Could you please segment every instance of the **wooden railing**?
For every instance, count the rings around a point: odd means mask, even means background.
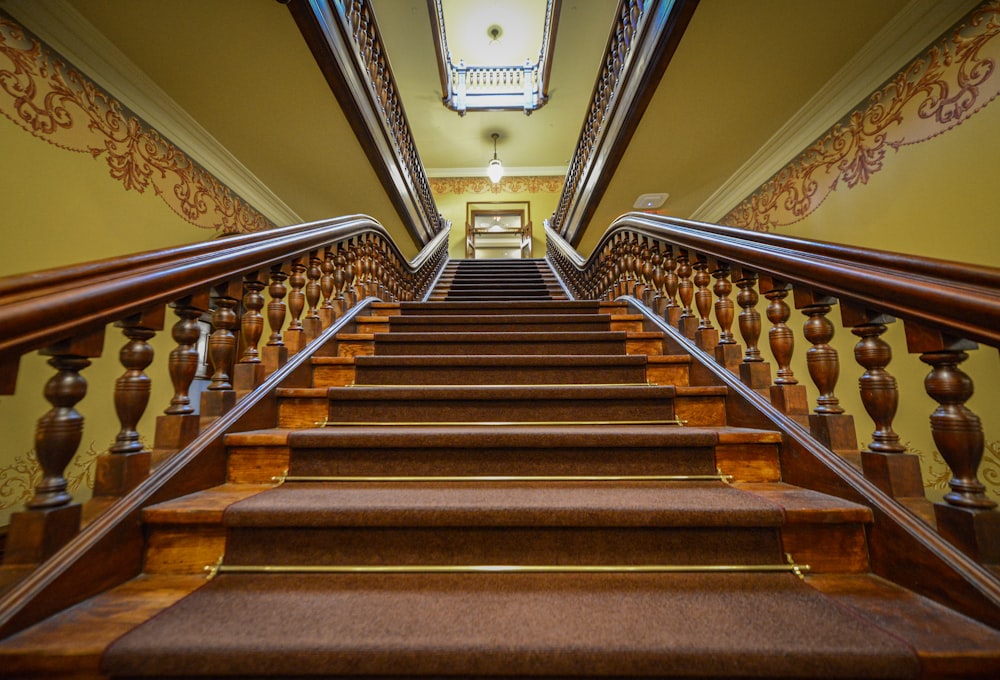
[[[121,429],[108,451],[97,459],[95,499],[122,497],[149,475],[152,456],[166,457],[190,443],[207,423],[232,409],[241,395],[253,390],[361,300],[372,296],[388,301],[420,299],[447,259],[447,232],[441,232],[411,263],[404,258],[384,228],[369,217],[354,216],[94,262],[67,268],[0,279],[0,326],[6,330],[0,341],[0,394],[43,389],[39,386],[16,384],[20,357],[37,349],[56,372],[43,388],[52,408],[38,420],[34,446],[43,477],[24,511],[13,515],[4,564],[35,564],[46,558],[73,536],[80,526],[81,509],[68,494],[65,471],[83,435],[83,416],[74,409],[88,391],[83,371],[102,354],[108,324],[121,328],[126,341],[118,356],[125,371],[114,384],[114,406]],[[153,380],[169,380],[174,394],[157,420],[152,452],[144,447],[136,427],[147,408]],[[154,363],[150,340],[167,324],[167,307],[173,310],[172,340],[177,344],[165,359]],[[206,358],[212,368],[197,409],[191,386]],[[202,337],[201,326],[211,329],[209,337]],[[265,317],[270,333],[264,336]]]
[[[906,350],[931,368],[923,387],[938,406],[930,414],[930,435],[952,473],[948,492],[927,518],[943,536],[979,562],[1000,564],[1000,516],[977,474],[984,451],[984,433],[980,418],[967,407],[975,382],[960,367],[978,343],[1000,348],[1000,269],[805,240],[635,213],[616,219],[588,260],[583,258],[551,228],[547,230],[549,259],[578,299],[611,299],[625,295],[634,296],[786,415],[806,427],[815,439],[859,466],[868,480],[901,503],[917,508],[924,497],[919,457],[908,452],[893,426],[901,391],[888,369],[894,351],[883,337],[892,321],[903,320]],[[838,304],[842,326],[859,339],[852,352],[860,368],[859,398],[875,426],[871,442],[859,448],[854,424],[836,394],[841,359],[831,343],[836,327],[829,314]],[[810,411],[806,391],[791,367],[796,340],[806,343],[806,367],[818,395]],[[766,298],[767,344],[777,367],[773,378],[759,343],[764,330],[758,300]],[[794,331],[788,300],[807,317],[800,335]]]
[[[402,220],[417,242],[425,244],[446,226],[435,205],[429,183],[415,144],[369,0],[280,0],[286,3],[382,184]]]
[[[552,228],[569,242],[575,245],[603,195],[676,48],[697,5],[697,0],[621,0],[575,151],[569,165],[561,197],[549,221]]]

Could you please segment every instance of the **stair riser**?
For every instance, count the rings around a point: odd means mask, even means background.
[[[400,316],[400,322],[395,321],[388,325],[388,330],[395,332],[445,333],[456,332],[464,333],[475,332],[595,332],[626,329],[611,329],[609,321],[542,321],[530,323],[516,322],[505,322],[495,323],[486,318],[473,322],[452,322],[442,319],[431,325],[424,323],[408,323]]]
[[[354,379],[358,385],[490,385],[606,384],[645,383],[644,367],[582,366],[578,369],[562,367],[477,367],[371,367],[357,366]],[[327,383],[317,370],[314,374],[315,386],[336,386],[336,383]]]
[[[599,354],[622,355],[626,353],[626,341],[614,339],[604,340],[571,341],[563,340],[554,341],[534,340],[496,341],[485,338],[481,341],[450,341],[446,338],[434,341],[399,342],[388,338],[380,339],[375,343],[374,355],[409,355],[474,355],[478,354],[501,355],[595,355]]]
[[[365,449],[343,448],[294,449],[285,465],[291,475],[306,476],[484,476],[500,475],[513,476],[602,475],[711,475],[716,473],[716,462],[713,450],[709,448],[550,448],[445,447],[441,446]]]
[[[422,316],[440,316],[477,314],[485,316],[492,314],[524,314],[533,315],[614,313],[614,310],[625,309],[619,306],[610,306],[605,310],[599,303],[568,301],[566,302],[552,302],[543,304],[526,302],[497,303],[497,302],[479,304],[469,303],[440,303],[432,304],[417,302],[402,303],[400,307],[401,316],[417,315]]]
[[[592,399],[569,398],[464,400],[460,399],[429,399],[419,402],[394,399],[370,399],[353,397],[348,391],[341,399],[331,398],[329,404],[329,421],[334,422],[516,422],[623,421],[659,421],[672,420],[674,416],[673,398]]]
[[[144,567],[144,574],[203,574],[206,566],[216,563],[226,550],[226,530],[221,524],[203,525],[152,526],[148,529]]]
[[[279,565],[395,565],[418,564],[441,565],[498,564],[550,565],[589,564],[780,564],[783,560],[778,532],[776,528],[687,528],[559,527],[509,528],[437,527],[329,527],[229,528],[226,547],[226,564]]]

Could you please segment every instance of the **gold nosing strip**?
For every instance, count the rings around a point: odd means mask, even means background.
[[[418,385],[412,384],[373,384],[352,382],[344,387],[405,388],[422,388],[426,387],[443,388],[511,388],[532,387],[551,388],[574,387],[627,387],[660,386],[658,383],[644,382],[612,383],[527,383],[505,384],[422,384]]]
[[[541,426],[562,425],[673,425],[684,426],[689,421],[680,419],[650,420],[579,421],[331,421],[327,420],[315,422],[315,427],[358,426],[405,426],[410,427],[423,426],[427,427],[444,426],[464,426],[487,427],[521,425]]]
[[[665,565],[651,564],[629,565],[407,565],[228,565],[221,563],[221,557],[218,563],[204,567],[209,580],[223,573],[234,574],[468,574],[491,573],[517,574],[578,573],[792,573],[802,578],[810,569],[810,565],[788,564],[737,565]]]
[[[414,476],[405,475],[399,476],[275,476],[270,479],[275,482],[442,482],[612,482],[627,481],[650,482],[673,481],[732,481],[733,475],[720,474],[692,475],[523,475]]]

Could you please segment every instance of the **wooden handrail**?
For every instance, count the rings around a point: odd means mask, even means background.
[[[34,564],[42,561],[78,530],[81,510],[68,493],[65,471],[80,444],[85,419],[74,409],[87,393],[87,381],[80,373],[103,353],[107,325],[121,327],[126,342],[117,356],[125,372],[114,383],[114,409],[122,428],[105,455],[98,456],[94,496],[106,500],[122,497],[150,473],[152,453],[144,445],[136,428],[147,408],[153,379],[145,374],[155,357],[150,341],[165,325],[168,305],[177,318],[170,333],[177,346],[154,366],[175,392],[157,421],[152,451],[167,457],[189,444],[204,425],[234,409],[239,397],[250,393],[364,299],[373,297],[388,301],[419,300],[430,287],[447,259],[448,231],[439,232],[413,261],[407,261],[383,226],[365,215],[346,217],[66,267],[0,279],[0,326],[6,330],[0,341],[0,394],[15,394],[20,356],[35,349],[47,356],[55,373],[43,389],[52,408],[39,419],[35,436],[36,457],[44,474],[24,512],[14,514],[4,559],[7,564]],[[192,387],[200,365],[210,363],[213,372],[198,405],[192,402]],[[210,318],[211,333],[203,337],[202,329]],[[265,319],[271,331],[265,340]]]
[[[417,244],[426,244],[446,226],[435,205],[429,183],[416,147],[369,0],[279,0],[286,3],[291,13],[394,207]]]
[[[905,319],[920,321],[963,338],[1000,347],[1000,269],[944,260],[782,236],[641,213],[630,213],[617,219],[603,236],[589,260],[581,261],[566,241],[559,236],[554,247],[573,252],[576,266],[581,269],[588,268],[616,234],[626,231],[669,242],[677,246],[749,268],[760,274],[768,274],[787,283],[807,285],[817,290]]]
[[[0,278],[0,326],[8,330],[0,340],[0,354],[9,358],[56,343],[72,335],[79,335],[153,306],[177,299],[214,283],[238,276],[364,233],[378,233],[390,244],[394,254],[410,273],[417,272],[434,255],[434,247],[425,248],[411,264],[404,258],[384,227],[368,216],[350,216],[340,218],[114,258],[58,269]],[[444,237],[439,233],[432,243],[437,245]]]
[[[629,213],[612,223],[589,258],[583,258],[552,227],[547,227],[549,258],[577,298],[608,299],[632,295],[649,305],[653,311],[786,414],[806,425],[815,438],[833,450],[857,458],[869,480],[895,498],[925,500],[918,457],[908,452],[893,428],[900,391],[888,368],[893,350],[882,336],[895,318],[903,321],[907,350],[931,368],[923,387],[939,406],[929,417],[934,444],[953,473],[944,503],[934,505],[933,514],[941,534],[980,561],[1000,565],[1000,519],[977,474],[984,451],[983,424],[965,404],[973,394],[974,382],[960,367],[978,343],[1000,348],[1000,269],[996,268],[737,229],[641,213]],[[875,425],[871,443],[859,449],[852,417],[846,413],[834,391],[840,374],[840,358],[833,344],[835,324],[827,316],[839,304],[842,325],[860,339],[852,351],[862,370],[858,396]],[[790,325],[789,299],[806,317],[800,337],[808,343],[806,366],[819,395],[810,413],[807,395],[791,367],[796,334]],[[767,297],[768,342],[778,370],[774,381],[758,346],[763,324],[757,304],[760,297]],[[733,333],[736,320],[746,352]]]
[[[577,244],[605,192],[698,4],[698,0],[620,0],[615,23],[610,33],[600,71],[596,79],[591,99],[569,167],[560,200],[550,219],[551,226],[570,243]]]

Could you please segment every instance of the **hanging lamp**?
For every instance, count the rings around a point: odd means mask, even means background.
[[[497,157],[497,150],[496,146],[499,135],[498,133],[492,133],[491,135],[494,145],[494,151],[493,158],[489,163],[487,170],[487,176],[494,185],[502,179],[504,172],[503,166]]]

